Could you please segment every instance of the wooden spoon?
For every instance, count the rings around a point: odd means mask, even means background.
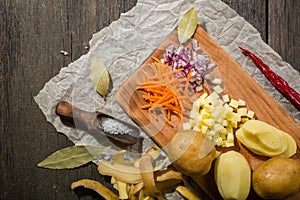
[[[88,112],[80,109],[76,107],[65,101],[62,101],[57,104],[56,108],[56,112],[59,116],[67,118],[72,120],[76,123],[76,128],[82,129],[88,131],[104,134],[108,137],[124,144],[131,145],[137,143],[140,130],[136,126],[115,118],[111,116],[98,111],[94,112]]]

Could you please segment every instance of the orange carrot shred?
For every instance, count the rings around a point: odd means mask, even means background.
[[[158,63],[161,63],[161,61],[157,58],[153,56],[151,56],[152,59]]]
[[[185,107],[190,107],[191,103],[190,100],[190,96],[188,95],[189,83],[191,76],[191,70],[186,78],[178,78],[174,75],[184,69],[173,70],[171,66],[163,63],[157,58],[152,56],[154,62],[149,64],[149,66],[153,73],[151,73],[143,69],[144,81],[137,86],[137,89],[142,90],[146,92],[142,97],[147,103],[138,107],[142,109],[148,109],[150,114],[157,120],[157,114],[161,113],[166,123],[173,127],[175,126],[172,122],[172,115],[176,115],[182,122],[187,113]]]

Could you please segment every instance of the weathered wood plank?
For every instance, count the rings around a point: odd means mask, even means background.
[[[296,69],[300,72],[300,59],[299,55],[300,49],[300,19],[299,15],[300,5],[300,1],[286,0],[270,0],[268,6],[269,7],[268,14],[268,44],[277,52],[282,56],[282,59],[286,61],[292,65]]]
[[[18,0],[1,0],[0,5],[0,100],[1,104],[0,117],[0,156],[1,160],[0,169],[0,199],[100,199],[95,194],[86,190],[79,190],[77,194],[69,189],[71,182],[83,178],[90,178],[101,179],[97,174],[96,166],[91,164],[75,170],[68,170],[56,171],[37,168],[36,164],[54,151],[72,145],[62,134],[57,134],[53,126],[47,123],[43,115],[33,100],[33,98],[48,80],[57,74],[60,69],[87,52],[88,43],[94,33],[109,25],[113,21],[119,18],[120,13],[128,11],[135,5],[137,0],[80,0],[76,1],[55,0],[51,1],[41,0],[22,1]],[[223,0],[260,31],[262,38],[270,44],[283,58],[299,70],[300,60],[296,55],[300,53],[299,44],[299,1],[289,0],[265,0],[261,1],[251,0]],[[69,55],[64,57],[60,52],[62,50],[68,51]]]
[[[259,31],[263,40],[267,42],[267,36],[266,32],[267,28],[267,12],[266,14],[267,8],[267,0],[259,0],[261,1],[253,0],[222,0],[223,2],[227,4],[233,9],[241,16],[243,17]]]
[[[33,100],[33,98],[48,80],[58,73],[61,67],[67,66],[70,62],[75,60],[88,51],[86,47],[93,34],[117,19],[121,12],[125,12],[135,5],[136,1],[111,1],[107,0],[103,3],[98,1],[65,1],[61,0],[49,1],[8,1],[1,1],[1,48],[1,87],[1,139],[0,144],[1,152],[1,163],[0,167],[1,179],[0,199],[99,199],[98,195],[80,189],[78,195],[69,189],[72,182],[82,178],[100,179],[95,165],[91,164],[75,170],[69,170],[57,171],[38,168],[36,164],[54,151],[72,145],[63,135],[57,134],[53,126],[47,123],[43,115]],[[61,49],[70,53],[67,57],[60,54]]]

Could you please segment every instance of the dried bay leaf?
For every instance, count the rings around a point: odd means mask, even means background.
[[[104,97],[104,99],[106,95],[109,88],[110,82],[110,78],[109,73],[106,67],[103,62],[95,57],[93,57],[90,68],[90,78],[92,82],[98,93]]]
[[[44,160],[42,162],[38,163],[38,167],[40,167],[52,169],[70,169],[78,167],[87,163],[93,160],[97,156],[104,152],[110,147],[85,146],[84,146],[74,146],[62,149],[55,152],[49,156]]]
[[[195,6],[194,8],[189,9],[181,18],[178,25],[178,36],[180,43],[184,43],[185,42],[192,37],[197,27],[198,19],[198,18]]]

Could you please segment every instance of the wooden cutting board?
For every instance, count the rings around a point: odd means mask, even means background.
[[[245,101],[248,108],[254,111],[256,118],[274,126],[290,134],[296,141],[298,148],[296,155],[292,157],[300,163],[300,125],[276,103],[273,99],[262,87],[258,85],[256,81],[229,55],[206,33],[204,29],[198,26],[193,38],[196,39],[201,47],[217,65],[219,71],[223,82],[225,93],[230,95],[232,99],[241,99]],[[129,78],[121,87],[117,93],[116,98],[118,102],[128,115],[162,148],[168,144],[176,133],[181,124],[174,128],[168,125],[161,120],[156,120],[152,119],[147,110],[140,109],[139,106],[145,104],[141,96],[144,92],[136,89],[138,83],[142,82],[143,73],[142,69],[147,70],[147,64],[154,61],[150,56]],[[212,198],[217,199],[220,197],[213,179],[213,173],[211,172],[204,177],[192,177]],[[179,45],[177,34],[177,30],[174,30],[151,55],[162,59],[164,51],[169,44]],[[255,156],[240,144],[234,148],[243,154],[247,159],[252,169],[255,169],[267,158]],[[257,199],[257,197],[251,191],[250,199]],[[300,196],[300,191],[295,198],[297,200]]]

